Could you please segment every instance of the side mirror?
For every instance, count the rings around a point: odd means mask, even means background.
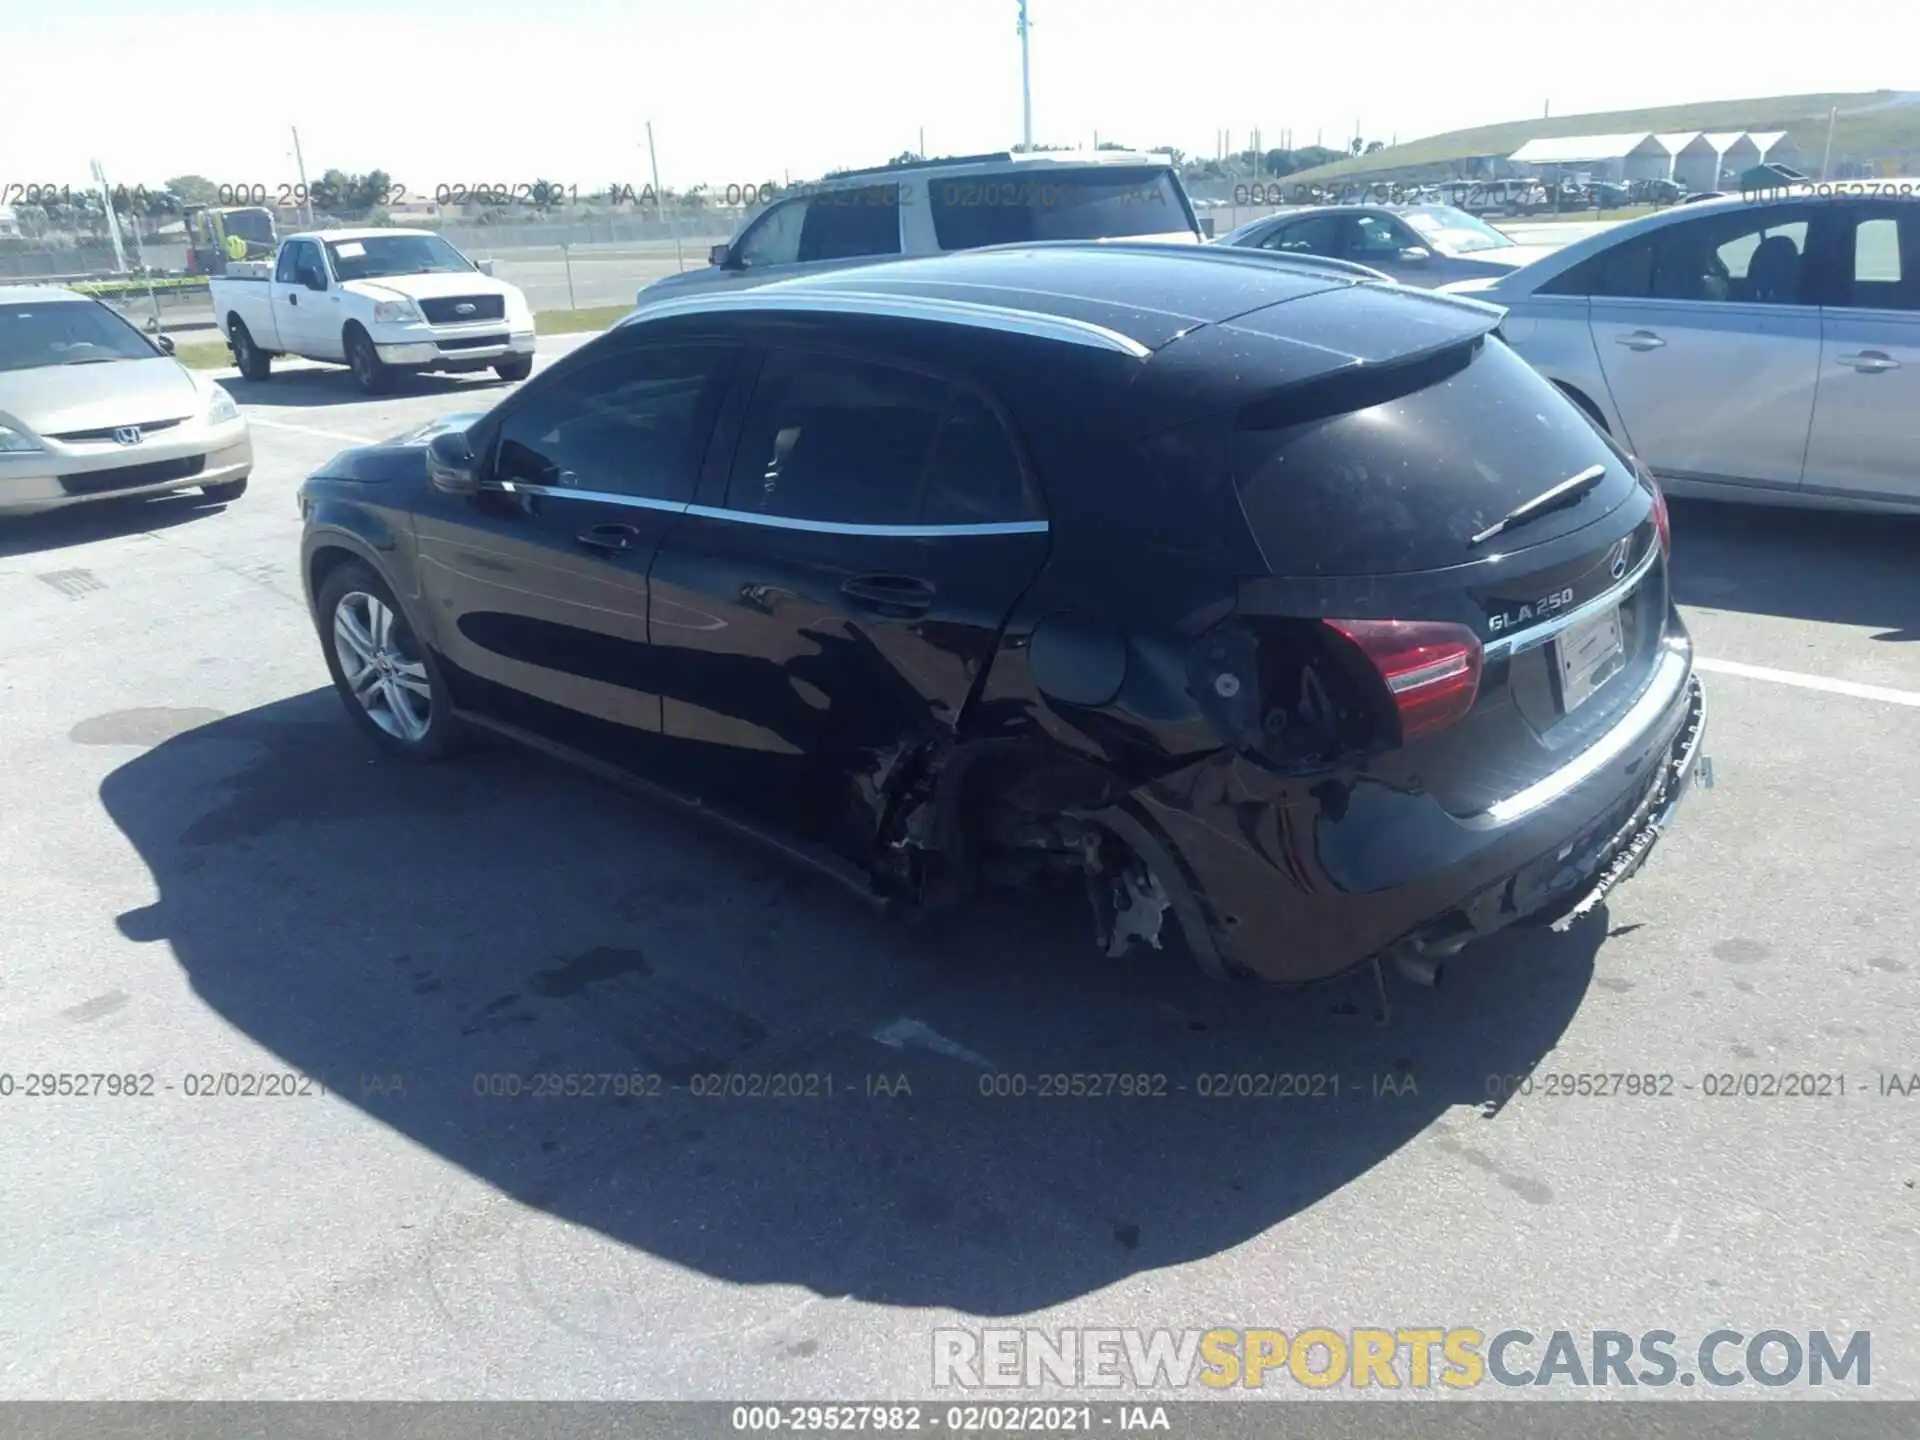
[[[475,262],[479,273],[489,277],[494,276],[494,261],[489,258]]]
[[[479,468],[466,431],[444,431],[432,437],[427,448],[428,479],[434,488],[448,495],[469,496],[481,490]]]
[[[1412,265],[1423,265],[1431,261],[1434,253],[1427,247],[1420,245],[1413,245],[1400,250],[1398,259],[1402,263]]]
[[[712,246],[709,253],[709,265],[716,267],[723,268],[727,266],[731,257],[730,246],[723,242]]]
[[[176,347],[173,338],[164,334],[153,336],[155,346],[160,352],[170,356],[175,354]]]

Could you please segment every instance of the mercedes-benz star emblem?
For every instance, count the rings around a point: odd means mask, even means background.
[[[1611,577],[1616,580],[1622,579],[1627,573],[1633,545],[1632,537],[1628,536],[1617,542],[1610,553],[1609,568]]]
[[[113,432],[113,438],[116,443],[123,446],[132,446],[141,443],[142,433],[138,426],[116,427]]]

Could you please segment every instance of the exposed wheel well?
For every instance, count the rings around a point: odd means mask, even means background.
[[[311,594],[316,596],[331,574],[343,564],[360,560],[359,556],[351,550],[341,546],[323,546],[315,551],[309,563],[308,575]]]
[[[356,333],[370,341],[370,337],[360,322],[356,319],[349,319],[342,330],[343,354]]]
[[[1555,380],[1554,385],[1579,407],[1604,434],[1610,434],[1610,430],[1603,415],[1596,404],[1578,388],[1570,384]]]

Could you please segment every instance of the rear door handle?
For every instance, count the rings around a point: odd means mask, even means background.
[[[1637,330],[1616,338],[1615,342],[1637,351],[1648,351],[1664,347],[1666,342],[1655,333],[1647,330]]]
[[[1850,367],[1861,373],[1878,373],[1899,368],[1900,362],[1881,351],[1864,351],[1856,354],[1837,356],[1837,362]]]
[[[855,577],[844,582],[842,592],[871,610],[915,613],[922,612],[931,606],[936,594],[935,585],[916,577],[876,574]]]
[[[591,527],[577,535],[578,543],[592,548],[615,552],[632,550],[640,538],[640,533],[635,527],[619,524],[604,524]]]

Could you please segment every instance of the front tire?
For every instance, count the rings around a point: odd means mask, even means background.
[[[497,363],[494,367],[496,373],[502,380],[513,382],[525,380],[531,373],[533,366],[533,359],[529,355]]]
[[[244,494],[248,486],[247,476],[235,480],[200,486],[202,493],[207,501],[218,504],[230,503]]]
[[[251,382],[264,382],[271,377],[272,356],[258,348],[245,324],[236,316],[229,320],[229,342],[242,377]]]
[[[392,388],[394,371],[381,361],[373,344],[365,332],[354,327],[346,333],[345,354],[358,388],[365,394],[378,395],[386,393]]]
[[[390,755],[418,761],[434,761],[453,754],[462,738],[449,691],[430,649],[415,637],[389,587],[367,566],[354,560],[337,567],[322,585],[316,605],[325,658],[335,687],[354,720],[378,747]]]

